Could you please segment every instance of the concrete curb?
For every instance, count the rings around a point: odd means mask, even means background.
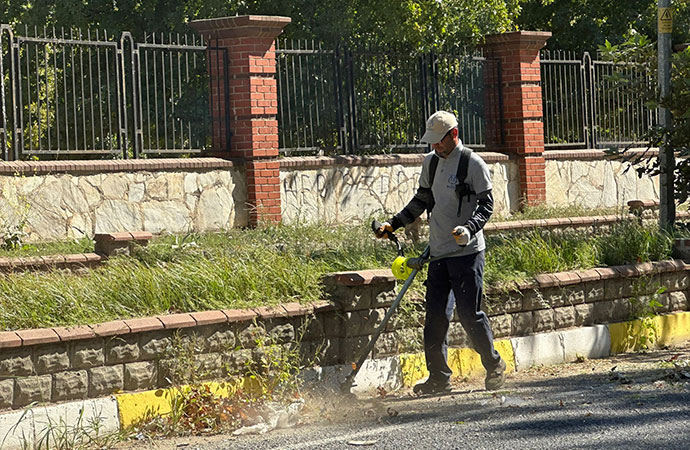
[[[646,345],[673,345],[690,340],[690,312],[680,312],[647,319],[544,333],[495,341],[495,347],[507,362],[508,372],[523,370],[535,365],[550,365],[573,361],[580,357],[603,358],[616,353],[640,350]],[[0,449],[13,449],[24,448],[45,439],[46,431],[74,430],[81,425],[86,432],[96,422],[101,435],[116,432],[153,413],[165,414],[170,411],[169,399],[174,390],[157,389],[149,391],[118,394],[111,397],[29,408],[0,414]],[[397,355],[386,358],[366,361],[356,377],[352,392],[358,395],[371,395],[381,388],[388,391],[411,386],[428,375],[425,366],[423,353]],[[307,368],[301,375],[306,386],[322,390],[339,392],[340,385],[351,370],[349,365]],[[449,351],[449,363],[456,376],[471,377],[483,375],[484,371],[478,355],[472,349],[452,347]],[[233,395],[234,390],[229,383],[205,383],[219,396]]]

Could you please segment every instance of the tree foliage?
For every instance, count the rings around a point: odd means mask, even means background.
[[[548,44],[549,48],[577,51],[594,51],[607,40],[617,45],[625,40],[624,36],[633,30],[652,39],[656,39],[657,25],[657,0],[526,0],[522,5],[522,11],[516,22],[520,29],[552,31],[553,35]],[[673,42],[687,41],[690,37],[690,0],[673,0],[674,24]]]
[[[675,196],[678,203],[687,202],[690,197],[690,47],[673,54],[672,59],[671,79],[672,87],[670,97],[660,98],[656,85],[650,85],[627,78],[624,72],[618,72],[614,77],[614,81],[623,88],[640,93],[645,97],[648,107],[652,109],[662,106],[670,109],[673,116],[673,126],[669,129],[665,129],[660,126],[652,127],[646,137],[649,149],[660,147],[667,132],[669,137],[669,144],[677,154],[674,174]],[[599,50],[603,57],[617,64],[629,64],[633,62],[641,66],[656,79],[657,61],[656,43],[645,36],[633,33],[628,35],[622,43],[614,45],[607,41]],[[624,151],[610,151],[615,154],[621,154],[635,169],[640,177],[658,175],[660,171],[659,158],[643,155],[629,158]]]
[[[514,23],[519,13],[521,0],[294,0],[290,1],[280,0],[0,0],[0,14],[3,23],[32,27],[100,28],[115,32],[130,31],[137,35],[148,33],[189,32],[187,24],[190,20],[248,14],[280,15],[290,17],[292,22],[285,31],[288,37],[322,41],[327,43],[370,44],[396,43],[423,49],[455,44],[466,45],[476,43],[486,34],[514,29]]]

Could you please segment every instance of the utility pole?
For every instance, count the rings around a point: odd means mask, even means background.
[[[659,152],[660,176],[660,214],[659,223],[661,228],[669,230],[673,227],[675,220],[674,180],[675,162],[673,149],[670,144],[670,130],[673,123],[670,109],[664,107],[659,107],[659,124],[664,130],[661,146]],[[672,15],[671,0],[658,0],[658,83],[661,100],[668,98],[671,93],[671,77]]]

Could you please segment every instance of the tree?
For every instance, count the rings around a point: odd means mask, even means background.
[[[308,0],[92,0],[0,0],[0,13],[3,23],[32,27],[99,28],[114,32],[129,31],[138,36],[148,33],[190,32],[186,24],[191,20],[245,14],[281,15],[291,17],[293,22],[285,29],[285,37],[316,40],[331,44],[339,43],[380,45],[393,42],[421,50],[450,45],[470,45],[478,43],[484,35],[514,29],[514,22],[520,11],[521,0]]]
[[[577,51],[594,51],[607,40],[615,44],[623,42],[626,36],[631,30],[655,40],[656,38],[657,0],[526,0],[522,6],[522,12],[515,22],[522,29],[551,31],[553,35],[547,45],[553,49]],[[690,37],[690,0],[674,0],[674,31],[673,38],[674,42],[687,41]]]
[[[674,174],[675,197],[678,204],[687,202],[690,198],[690,46],[684,50],[673,54],[671,74],[672,89],[671,95],[660,99],[655,85],[651,85],[628,78],[623,70],[615,75],[614,79],[619,86],[643,95],[650,109],[661,105],[670,109],[674,118],[672,128],[667,130],[659,126],[651,128],[647,134],[648,148],[656,148],[661,145],[664,134],[668,132],[670,139],[670,144],[677,156]],[[618,64],[634,62],[642,67],[656,79],[657,63],[656,43],[645,36],[633,34],[620,44],[616,45],[607,42],[600,48],[601,56]],[[620,150],[610,150],[609,153],[620,155],[634,167],[640,177],[658,175],[660,171],[658,158],[643,155],[631,157],[626,154],[626,149]]]

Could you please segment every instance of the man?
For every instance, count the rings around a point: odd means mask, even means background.
[[[431,257],[426,284],[426,314],[424,332],[425,363],[430,374],[426,381],[415,386],[414,393],[429,394],[451,391],[450,379],[452,372],[447,363],[448,330],[455,302],[461,323],[487,372],[485,384],[487,390],[497,390],[504,384],[506,364],[494,348],[493,337],[487,315],[481,309],[485,244],[482,230],[493,211],[492,185],[488,168],[482,158],[468,149],[466,159],[466,179],[458,180],[461,155],[464,148],[459,138],[456,117],[449,112],[439,111],[429,117],[421,142],[430,144],[434,151],[424,158],[417,192],[407,206],[377,230],[377,237],[385,237],[391,232],[414,221],[425,209],[429,211]],[[419,266],[420,262],[414,258],[408,264]],[[435,154],[439,161],[432,163]]]

